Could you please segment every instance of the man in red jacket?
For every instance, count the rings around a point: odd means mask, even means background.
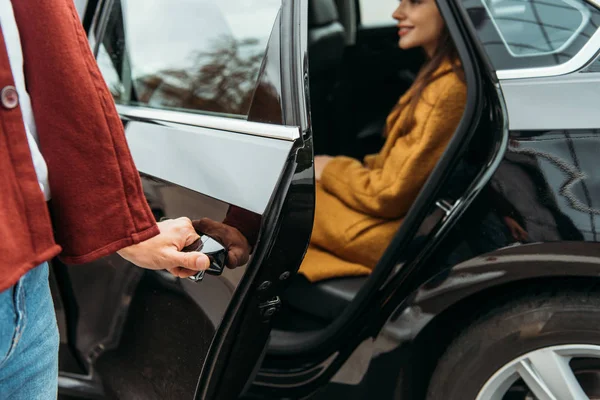
[[[195,241],[198,237],[190,220],[183,218],[156,223],[145,199],[137,171],[130,155],[119,116],[89,48],[85,34],[71,0],[0,0],[0,255],[0,399],[56,399],[58,368],[58,332],[48,281],[48,261],[57,255],[69,264],[86,263],[115,252],[138,266],[151,269],[167,269],[176,276],[186,277],[208,267],[208,258],[200,252],[183,253],[181,249]],[[229,227],[226,234],[237,252],[233,258],[240,265],[247,260],[248,244],[238,230]],[[217,223],[204,221],[214,229]]]

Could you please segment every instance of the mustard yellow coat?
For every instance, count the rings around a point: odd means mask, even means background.
[[[466,86],[452,70],[451,65],[447,61],[434,74],[434,80],[424,89],[422,97],[415,110],[415,124],[408,134],[401,136],[401,128],[405,123],[407,116],[406,107],[395,108],[387,119],[388,136],[382,150],[377,154],[366,156],[363,163],[355,159],[342,156],[336,157],[327,164],[316,187],[316,205],[314,225],[310,245],[300,270],[311,282],[341,276],[356,276],[369,274],[390,242],[410,207],[444,151],[462,116],[466,101]],[[399,101],[400,105],[406,104],[408,97],[406,93]]]

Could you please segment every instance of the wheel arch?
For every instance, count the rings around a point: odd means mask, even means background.
[[[383,329],[411,325],[410,336],[403,339],[410,342],[412,361],[408,363],[411,367],[402,369],[396,391],[409,398],[424,399],[428,384],[437,362],[449,345],[464,328],[483,314],[518,298],[533,294],[574,290],[600,290],[600,243],[542,243],[503,249],[468,260],[438,274],[420,286],[404,306],[398,309]]]

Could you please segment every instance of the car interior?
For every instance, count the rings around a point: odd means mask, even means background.
[[[365,155],[378,152],[384,143],[382,134],[386,116],[400,96],[410,87],[424,59],[420,50],[402,50],[398,48],[397,27],[389,9],[389,25],[363,26],[360,22],[360,11],[355,0],[309,0],[308,47],[311,114],[315,154],[344,155],[362,159]],[[276,319],[269,346],[269,353],[282,355],[304,347],[302,343],[315,342],[358,295],[369,276],[338,278],[311,283],[301,275],[295,275],[284,296],[285,311]]]
[[[379,151],[383,142],[382,131],[386,116],[401,94],[409,88],[424,59],[419,49],[404,51],[399,49],[395,23],[391,16],[393,9],[389,11],[389,25],[361,27],[359,20],[359,12],[353,0],[310,0],[308,15],[308,40],[311,116],[315,146],[315,154],[344,155],[361,158],[365,155]]]

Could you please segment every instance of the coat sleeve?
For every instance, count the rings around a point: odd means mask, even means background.
[[[466,90],[454,81],[454,85],[445,85],[432,107],[414,127],[420,132],[412,132],[408,135],[397,140],[382,168],[370,169],[364,166],[357,160],[347,157],[335,157],[324,169],[321,180],[324,189],[336,196],[349,207],[363,213],[377,217],[395,219],[405,215],[417,196],[445,149],[461,119],[466,101]],[[417,142],[409,144],[408,136]]]
[[[24,62],[23,67],[35,119],[40,148],[47,165],[52,198],[51,206],[55,241],[64,248],[60,257],[68,264],[87,263],[131,245],[139,243],[159,234],[159,229],[144,195],[142,184],[128,145],[121,120],[92,52],[84,30],[72,0],[38,0],[34,1],[13,1],[12,5],[19,33]]]

